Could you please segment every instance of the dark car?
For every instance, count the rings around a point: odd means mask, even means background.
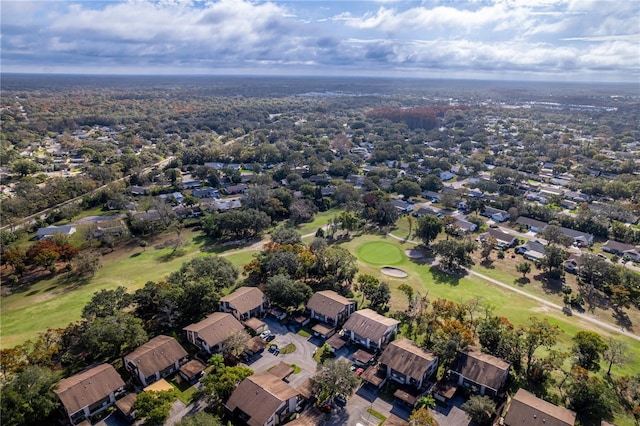
[[[267,335],[266,342],[270,342],[274,340],[276,336],[274,334],[270,334],[268,337]]]
[[[334,400],[337,405],[341,406],[345,406],[347,402],[346,398],[344,395],[340,394],[336,394],[334,397]]]
[[[273,353],[277,350],[279,350],[278,346],[274,344],[273,343],[270,347],[269,345],[268,351],[272,353]]]

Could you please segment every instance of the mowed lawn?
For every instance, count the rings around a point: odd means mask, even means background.
[[[463,302],[477,296],[494,308],[494,314],[507,317],[514,325],[526,325],[530,317],[547,318],[550,322],[559,326],[562,331],[559,345],[566,349],[570,348],[572,337],[580,330],[594,330],[606,338],[612,336],[626,342],[629,346],[629,360],[623,368],[613,367],[612,374],[636,374],[640,369],[640,342],[617,333],[612,333],[593,324],[574,317],[566,317],[563,313],[544,306],[537,302],[492,284],[478,277],[469,276],[458,279],[431,269],[428,264],[411,260],[403,252],[416,246],[411,243],[404,243],[388,236],[378,235],[363,235],[343,244],[349,251],[358,257],[357,263],[361,273],[371,274],[388,283],[392,290],[391,311],[406,309],[407,299],[398,289],[399,284],[406,283],[423,295],[428,295],[429,299],[444,298],[457,302]],[[380,272],[381,264],[375,256],[375,262],[366,262],[359,256],[364,248],[367,255],[370,247],[382,248],[382,255],[389,252],[388,245],[397,247],[403,258],[392,266],[402,269],[410,275],[406,279],[395,278],[384,275]]]
[[[39,333],[49,328],[65,328],[69,323],[80,319],[82,309],[91,298],[94,293],[103,289],[113,289],[119,286],[124,286],[131,292],[144,286],[145,282],[161,280],[177,269],[185,262],[197,256],[213,255],[218,254],[227,258],[242,272],[242,267],[251,260],[256,251],[245,248],[223,250],[207,248],[207,240],[198,233],[183,231],[183,238],[189,243],[180,249],[181,255],[171,256],[172,248],[156,248],[162,245],[162,240],[153,241],[144,249],[137,246],[118,247],[113,253],[105,255],[101,260],[102,265],[93,278],[86,282],[68,281],[65,274],[35,283],[22,291],[0,299],[1,320],[0,325],[0,348],[12,347],[34,337]],[[166,234],[165,239],[175,238],[175,234]]]

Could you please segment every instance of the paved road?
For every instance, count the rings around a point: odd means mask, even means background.
[[[474,275],[485,280],[510,291],[514,292],[540,303],[555,310],[562,312],[563,307],[559,305],[523,291],[514,287],[472,270],[466,269],[469,274]],[[573,316],[596,325],[604,329],[622,334],[633,339],[640,341],[640,336],[639,336],[621,328],[602,321],[587,314],[577,312],[573,312]],[[420,244],[420,242],[401,238],[389,233],[388,235],[393,238],[401,241],[416,244]]]
[[[89,192],[68,200],[46,209],[23,218],[13,223],[5,225],[0,227],[0,230],[8,229],[13,230],[20,230],[26,223],[33,224],[35,223],[37,218],[41,218],[48,213],[63,206],[79,202],[87,195],[99,191],[108,187],[114,183],[123,181],[129,178],[132,175],[128,175],[103,185]],[[170,162],[175,157],[171,156],[167,158],[149,166],[143,169],[142,172],[147,172],[151,170],[155,167],[160,167]]]

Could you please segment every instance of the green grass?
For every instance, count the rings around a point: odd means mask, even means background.
[[[367,408],[367,410],[366,411],[374,417],[378,419],[379,421],[378,425],[380,426],[381,425],[386,421],[386,417],[380,413],[376,411],[371,408]]]
[[[298,330],[297,334],[303,337],[307,338],[311,337],[311,333],[303,329],[299,329],[301,330]]]
[[[2,313],[2,320],[0,324],[0,348],[12,347],[30,339],[36,338],[38,333],[50,328],[64,328],[71,322],[79,320],[82,309],[91,298],[94,293],[103,289],[113,289],[119,286],[124,286],[131,292],[144,286],[147,281],[159,281],[178,269],[185,262],[195,257],[218,253],[225,257],[241,271],[243,265],[249,263],[256,251],[223,249],[208,246],[209,241],[201,235],[185,229],[182,234],[188,244],[181,248],[181,255],[171,256],[172,248],[157,248],[159,240],[150,240],[149,246],[144,249],[135,244],[118,248],[113,252],[102,257],[101,261],[102,265],[93,278],[83,281],[70,281],[66,275],[62,275],[42,280],[30,286],[24,286],[10,296],[0,299],[0,309]],[[170,238],[175,238],[175,233],[166,235]]]
[[[178,375],[174,375],[176,376],[167,381],[172,385],[176,392],[177,397],[181,401],[186,405],[190,404],[194,401],[200,396],[200,392],[195,386],[191,386],[188,382],[184,382]]]
[[[290,343],[281,348],[280,353],[283,354],[287,354],[295,352],[297,348],[296,347],[293,343]]]
[[[402,268],[410,275],[404,279],[396,279],[381,275],[378,266],[366,262],[358,257],[357,263],[361,274],[367,273],[378,277],[389,284],[392,292],[391,311],[405,310],[407,302],[406,297],[398,289],[399,284],[406,283],[423,295],[428,294],[429,299],[443,298],[458,302],[463,302],[477,296],[494,308],[494,314],[507,317],[515,326],[527,324],[530,317],[548,318],[550,322],[558,325],[562,331],[560,338],[559,347],[567,349],[571,346],[571,339],[576,332],[584,329],[596,331],[605,338],[612,336],[626,342],[629,347],[629,360],[623,367],[614,367],[611,372],[616,375],[633,374],[640,370],[640,343],[621,334],[602,329],[591,323],[581,321],[575,317],[566,317],[562,312],[546,308],[538,302],[521,296],[474,276],[470,276],[459,278],[440,273],[432,269],[427,265],[414,262],[406,257],[394,266]],[[414,244],[402,242],[388,237],[375,235],[366,235],[354,239],[341,245],[352,253],[360,254],[360,248],[376,242],[395,246],[400,250],[413,248]],[[513,283],[512,278],[505,283]]]
[[[293,373],[291,374],[298,374],[302,371],[301,367],[295,364],[290,364],[290,365],[293,369]]]
[[[320,212],[316,214],[311,222],[302,224],[297,226],[296,229],[301,235],[305,235],[316,232],[318,228],[327,225],[330,219],[339,214],[343,210],[339,209],[331,209],[324,212]]]
[[[396,246],[395,244],[382,241],[372,241],[358,247],[357,256],[364,262],[375,265],[394,265],[402,262],[405,257],[403,250]]]

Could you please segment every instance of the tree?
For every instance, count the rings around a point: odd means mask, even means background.
[[[0,416],[4,425],[11,426],[54,424],[54,421],[50,417],[59,405],[57,396],[53,393],[52,388],[57,381],[57,377],[51,370],[37,366],[27,366],[24,370],[9,378],[2,386],[2,397],[0,401]]]
[[[472,395],[467,402],[462,405],[462,409],[469,414],[472,420],[480,425],[485,425],[490,424],[492,418],[495,412],[495,403],[487,396]]]
[[[421,194],[421,188],[419,184],[415,182],[407,180],[401,180],[394,185],[395,192],[402,195],[406,198],[413,197],[417,196]]]
[[[545,255],[541,261],[542,268],[544,269],[546,273],[553,277],[559,278],[563,272],[563,264],[567,257],[567,253],[559,247],[552,245],[548,245],[545,250]]]
[[[573,348],[573,352],[577,359],[577,365],[591,371],[598,371],[600,368],[599,362],[601,356],[608,347],[606,343],[599,334],[592,331],[579,331],[572,339],[574,343]]]
[[[568,393],[571,408],[577,412],[584,420],[593,419],[599,419],[612,420],[614,408],[618,405],[608,386],[600,378],[589,375],[588,371],[578,366],[572,368],[571,375],[573,380],[569,388]]]
[[[173,403],[177,398],[176,392],[173,390],[160,392],[154,391],[145,391],[139,394],[138,395],[132,409],[136,411],[136,419],[144,419],[144,425],[163,425],[169,417]]]
[[[287,245],[300,244],[302,243],[301,235],[294,229],[280,226],[274,230],[271,234],[271,240],[276,243],[283,245]]]
[[[226,338],[221,344],[221,352],[226,355],[230,355],[237,358],[244,350],[246,348],[246,344],[249,340],[249,335],[243,330],[235,333]]]
[[[100,266],[100,258],[98,254],[94,251],[85,250],[80,253],[74,260],[75,268],[75,272],[78,276],[83,277],[90,276],[88,277],[93,277],[95,273],[96,273]]]
[[[391,296],[389,285],[385,282],[381,282],[374,293],[370,295],[370,306],[374,309],[379,311],[383,309],[387,305],[390,300]]]
[[[202,411],[200,411],[192,415],[188,415],[184,417],[174,425],[177,426],[224,426],[219,419],[219,418],[212,414]]]
[[[292,280],[288,275],[282,274],[278,274],[268,278],[265,287],[265,293],[270,301],[286,309],[294,310],[309,299],[314,291],[307,285],[301,282]]]
[[[535,317],[529,317],[530,324],[522,328],[521,330],[523,334],[523,345],[526,358],[526,373],[529,378],[532,366],[535,352],[538,348],[543,347],[550,348],[556,344],[560,331],[559,327],[555,325],[551,325],[546,318],[541,320]]]
[[[441,262],[445,270],[454,271],[460,268],[472,265],[473,261],[470,255],[476,248],[478,245],[469,239],[466,239],[461,241],[453,240],[442,240],[435,244],[433,248],[436,253],[441,256]]]
[[[18,173],[22,177],[41,171],[42,167],[38,164],[32,161],[26,159],[23,159],[12,162],[11,168],[14,173]]]
[[[315,391],[319,394],[319,400],[332,397],[337,393],[347,396],[351,395],[360,382],[359,378],[350,370],[350,363],[338,360],[330,360],[323,364],[318,364],[316,373],[313,378]]]
[[[380,281],[375,276],[368,274],[362,274],[358,276],[356,284],[353,289],[362,293],[362,300],[361,304],[364,304],[365,298],[371,300],[371,298],[376,291],[380,283]]]
[[[497,241],[494,237],[488,236],[487,236],[482,240],[481,245],[481,255],[484,260],[485,261],[489,261],[490,255],[492,251],[497,245]]]
[[[551,244],[557,244],[562,246],[567,247],[571,246],[573,242],[572,238],[564,234],[560,228],[557,225],[549,224],[543,231],[538,234],[545,239]]]
[[[628,347],[626,343],[622,341],[612,338],[607,339],[607,349],[602,353],[603,358],[608,364],[607,375],[610,375],[611,369],[614,364],[623,364],[626,360]]]
[[[523,279],[526,278],[526,275],[531,272],[531,264],[528,262],[522,262],[516,265],[516,271],[523,274]]]
[[[98,317],[88,325],[82,337],[84,345],[96,360],[103,358],[112,359],[118,356],[125,351],[133,349],[145,343],[148,339],[147,334],[142,326],[142,321],[129,313],[121,312],[117,312],[114,316]]]
[[[423,406],[420,407],[413,410],[409,419],[409,426],[438,426],[438,424],[429,411],[429,409]]]
[[[424,215],[418,219],[417,224],[415,235],[419,239],[427,246],[441,233],[443,229],[443,225],[442,221],[433,215]]]
[[[209,364],[214,368],[201,381],[203,388],[203,392],[209,402],[215,404],[228,398],[232,393],[240,382],[254,373],[252,369],[246,367],[240,366],[229,367],[224,365],[221,355],[215,355],[209,360]]]
[[[116,289],[112,290],[103,289],[94,293],[91,299],[84,307],[82,313],[82,318],[91,321],[97,318],[102,318],[115,315],[116,313],[129,306],[130,306],[133,301],[133,296],[127,293],[127,289],[122,286],[118,286]]]

